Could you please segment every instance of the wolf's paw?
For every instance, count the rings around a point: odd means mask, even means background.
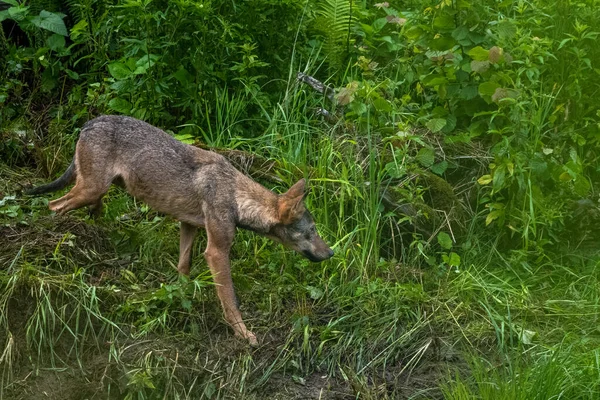
[[[67,205],[65,201],[61,199],[56,199],[58,200],[50,201],[48,204],[49,209],[59,215],[62,215],[67,211],[66,208]]]
[[[258,341],[256,337],[252,332],[248,332],[248,334],[246,338],[251,346],[254,347],[258,347],[259,345]]]
[[[244,333],[236,332],[236,336],[242,339],[243,339],[247,340],[249,344],[253,347],[258,347],[259,344],[257,339],[255,335],[250,331],[245,331]]]

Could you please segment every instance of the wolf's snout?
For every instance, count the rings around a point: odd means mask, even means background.
[[[320,249],[320,251],[312,252],[307,250],[300,252],[308,259],[313,262],[321,262],[331,258],[334,254],[334,251],[328,247],[325,249]]]

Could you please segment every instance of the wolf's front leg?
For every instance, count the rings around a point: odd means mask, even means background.
[[[221,303],[226,321],[231,325],[235,332],[236,336],[247,339],[252,346],[257,346],[258,342],[255,335],[247,329],[242,319],[240,311],[238,307],[234,290],[231,274],[229,254],[233,238],[235,226],[231,226],[231,230],[226,224],[211,224],[207,221],[206,228],[208,239],[207,247],[204,254],[212,274],[216,287],[217,293]]]

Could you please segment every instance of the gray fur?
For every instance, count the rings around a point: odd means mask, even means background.
[[[101,209],[102,198],[114,181],[122,184],[129,193],[152,207],[181,221],[179,273],[189,274],[193,243],[198,227],[206,228],[207,235],[207,247],[204,254],[213,275],[226,319],[238,335],[249,340],[251,344],[258,344],[255,335],[246,329],[236,302],[230,270],[229,252],[233,241],[236,226],[254,231],[278,241],[315,262],[326,260],[334,253],[317,233],[313,219],[303,204],[305,181],[301,180],[284,194],[277,195],[238,171],[222,155],[181,143],[161,130],[142,121],[122,116],[102,116],[86,123],[82,128],[73,162],[62,176],[52,183],[32,189],[27,193],[38,194],[58,190],[76,179],[75,186],[64,196],[49,203],[51,209],[61,214],[86,205],[97,215]]]
[[[53,192],[60,190],[66,187],[70,184],[75,180],[75,160],[73,160],[67,169],[59,178],[54,181],[47,184],[43,185],[30,189],[23,191],[27,195],[36,195]]]

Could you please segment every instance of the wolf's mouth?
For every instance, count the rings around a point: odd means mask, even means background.
[[[302,253],[306,258],[313,262],[320,262],[324,260],[324,258],[321,258],[317,257],[313,254],[307,250],[302,251]]]

